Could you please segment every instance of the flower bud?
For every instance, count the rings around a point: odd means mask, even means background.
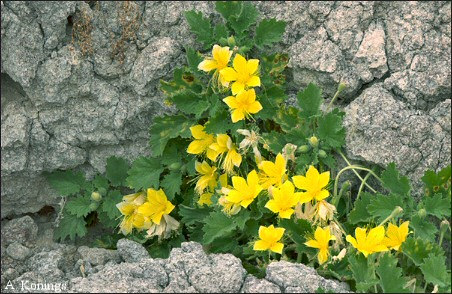
[[[181,164],[180,162],[177,162],[173,163],[168,166],[169,170],[174,171],[179,169],[180,167],[181,169]]]
[[[327,157],[327,153],[323,150],[319,150],[318,154],[320,158],[326,158]]]
[[[90,211],[94,211],[95,210],[99,207],[99,202],[91,202],[91,204],[89,206]]]
[[[307,145],[303,145],[299,147],[298,146],[298,150],[302,153],[305,153],[309,151],[309,146]]]
[[[91,199],[97,202],[98,202],[102,199],[102,195],[98,192],[92,192],[91,197]]]
[[[222,46],[226,46],[228,43],[228,39],[227,39],[223,37],[219,39],[219,42]]]
[[[229,38],[228,36],[227,42],[230,47],[234,47],[236,44],[234,36],[230,36]]]
[[[426,210],[423,208],[418,211],[418,215],[422,218],[425,218],[427,214]]]
[[[309,138],[309,143],[313,148],[314,146],[314,148],[318,146],[319,141],[317,137],[313,136]]]
[[[343,82],[342,82],[338,85],[337,92],[341,93],[339,92],[341,92],[345,89],[347,85]]]
[[[448,228],[450,231],[450,223],[445,219],[441,222],[440,226],[440,230],[441,234],[444,234],[447,230]]]

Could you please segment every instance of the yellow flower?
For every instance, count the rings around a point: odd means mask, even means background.
[[[234,96],[242,91],[247,87],[257,87],[261,85],[260,79],[257,75],[257,72],[259,63],[259,59],[251,59],[247,61],[244,57],[237,53],[233,61],[233,68],[227,67],[221,70],[220,74],[225,81],[230,82],[234,81],[231,87],[232,93]]]
[[[363,253],[366,258],[371,253],[377,252],[388,251],[387,246],[383,243],[385,235],[385,231],[383,226],[378,226],[378,227],[371,229],[367,235],[367,229],[363,228],[359,228],[359,227],[355,229],[355,233],[356,239],[350,235],[347,235],[346,240],[355,248],[359,251]]]
[[[272,191],[273,199],[269,200],[265,206],[267,208],[273,212],[278,213],[280,218],[290,219],[290,218],[294,212],[294,206],[299,202],[300,192],[294,193],[294,186],[290,181],[286,181],[280,188],[274,188]]]
[[[235,204],[239,204],[246,209],[253,201],[258,195],[262,191],[262,187],[259,184],[259,179],[255,170],[252,170],[248,175],[246,181],[244,178],[237,176],[232,176],[232,181],[234,189],[229,192],[226,200]]]
[[[214,76],[218,75],[220,70],[226,68],[229,62],[231,56],[233,52],[227,47],[221,47],[218,45],[214,45],[212,51],[212,58],[207,58],[198,64],[198,69],[203,71],[208,72],[215,70]],[[220,83],[224,86],[228,86],[228,82],[223,79],[222,75],[219,75],[219,79]]]
[[[208,153],[208,158],[213,161],[216,161],[218,156],[226,153],[226,155],[223,162],[222,167],[226,172],[230,174],[233,170],[233,166],[239,167],[241,163],[242,159],[241,155],[237,152],[237,148],[228,135],[224,134],[219,134],[221,135],[217,135],[217,139],[215,143],[211,144],[209,148],[212,152]]]
[[[197,172],[201,175],[198,180],[196,184],[195,190],[199,195],[203,194],[204,190],[208,187],[211,192],[214,189],[217,184],[216,177],[217,179],[217,175],[216,170],[218,169],[214,166],[210,166],[206,161],[201,162],[203,163],[197,162],[195,164],[195,168]]]
[[[249,89],[251,90],[239,92],[236,97],[228,96],[222,100],[231,108],[231,118],[233,123],[237,122],[244,119],[252,114],[258,113],[262,109],[262,105],[256,99],[255,89]]]
[[[319,265],[325,263],[328,259],[329,254],[328,245],[330,240],[336,240],[335,236],[331,235],[330,233],[330,229],[331,228],[327,227],[323,229],[321,227],[317,227],[317,228],[314,234],[314,239],[311,239],[306,242],[305,243],[306,246],[319,249],[318,258]]]
[[[401,245],[406,239],[409,232],[409,221],[406,221],[399,226],[399,227],[390,223],[389,224],[387,229],[386,236],[384,240],[385,245],[390,249],[399,250]]]
[[[138,208],[138,212],[144,215],[150,217],[155,224],[159,225],[163,215],[167,215],[173,210],[175,206],[168,200],[166,195],[162,189],[157,191],[153,189],[149,188],[147,191],[147,201]]]
[[[218,204],[222,206],[223,207],[222,211],[227,214],[229,215],[233,215],[237,214],[240,210],[241,208],[240,204],[234,203],[231,202],[227,200],[227,196],[229,192],[234,188],[228,185],[227,175],[228,174],[224,173],[219,178],[221,189],[216,191],[218,194],[222,195],[218,200]]]
[[[197,203],[202,206],[202,205],[207,204],[208,206],[212,205],[212,201],[211,198],[213,194],[212,192],[209,192],[201,194]]]
[[[215,139],[213,135],[205,133],[204,130],[205,127],[201,125],[196,125],[191,127],[190,128],[191,133],[195,140],[192,141],[189,145],[187,149],[187,153],[192,154],[201,154],[207,151],[207,156],[211,155],[212,151],[208,148],[211,144],[215,142]]]
[[[149,228],[152,224],[152,222],[149,218],[144,216],[137,211],[138,207],[144,203],[145,199],[144,192],[135,193],[123,196],[123,201],[117,204],[116,206],[124,217],[119,226],[121,231],[125,235],[130,234],[134,228],[141,230]]]
[[[324,189],[327,186],[330,179],[330,173],[329,171],[319,174],[318,170],[314,166],[310,166],[305,176],[295,176],[292,178],[295,185],[297,188],[307,191],[303,192],[299,203],[306,203],[314,199],[319,201],[328,197],[329,195],[329,191]]]
[[[262,161],[259,165],[259,169],[263,170],[260,176],[260,183],[264,189],[268,188],[272,185],[279,186],[287,179],[286,170],[286,162],[282,155],[279,153],[276,157],[275,163],[268,161]]]
[[[282,250],[284,246],[284,243],[279,242],[283,235],[285,230],[284,228],[275,228],[272,224],[268,227],[260,226],[259,231],[259,236],[260,240],[256,241],[253,248],[255,251],[270,250],[277,253],[282,254]]]

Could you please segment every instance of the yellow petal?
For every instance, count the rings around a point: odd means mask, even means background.
[[[253,250],[260,251],[264,250],[268,250],[269,248],[269,244],[266,242],[262,240],[259,240],[254,243]]]
[[[367,235],[367,230],[364,228],[359,228],[359,227],[355,229],[355,235],[357,243],[366,243]]]
[[[248,105],[247,112],[253,114],[257,113],[264,108],[262,106],[259,101],[254,101],[249,107]]]
[[[286,219],[290,219],[293,213],[294,213],[294,209],[286,209],[286,210],[279,212],[279,217],[282,218]]]
[[[116,207],[120,210],[121,214],[126,216],[132,214],[134,211],[136,207],[136,206],[130,203],[124,201],[117,204],[116,203]]]
[[[164,211],[165,214],[170,214],[175,207],[170,201],[167,201],[165,213]]]
[[[231,115],[231,119],[233,123],[235,123],[239,121],[244,119],[245,117],[244,112],[242,110],[238,109],[237,109],[233,111],[232,111]]]
[[[249,74],[252,75],[257,71],[259,63],[259,60],[257,59],[251,59],[247,61],[247,69]]]
[[[316,240],[312,240],[312,239],[304,243],[307,246],[313,248],[318,248],[320,247],[318,242]]]
[[[223,102],[224,102],[231,108],[233,109],[238,108],[237,102],[236,98],[232,96],[229,96],[225,98],[224,97]]]
[[[259,178],[256,171],[254,170],[253,170],[248,174],[247,179],[248,186],[252,187],[260,185],[259,184]]]
[[[318,181],[319,188],[323,188],[328,185],[328,183],[330,179],[330,173],[331,172],[327,171],[322,173],[319,175],[319,183]]]
[[[209,59],[205,59],[205,60],[200,63],[199,62],[198,69],[203,71],[208,72],[217,68],[218,66],[217,62],[214,60]]]
[[[244,91],[245,86],[246,85],[241,82],[237,81],[236,81],[232,84],[231,88],[233,96],[234,95],[236,95],[242,92],[243,91]]]
[[[297,175],[299,176],[293,176],[292,179],[294,184],[298,189],[307,190],[308,188],[308,182],[305,176]]]
[[[329,195],[329,191],[326,190],[322,190],[316,194],[315,199],[318,201],[320,201],[328,197]]]
[[[247,62],[245,58],[241,55],[237,53],[233,61],[233,65],[234,69],[238,72],[247,72]]]
[[[322,250],[322,248],[319,252],[318,256],[318,260],[320,265],[324,263],[328,260],[328,250]]]
[[[205,144],[200,140],[195,140],[190,143],[187,149],[187,153],[192,154],[198,154],[202,153],[205,149]]]
[[[221,70],[220,69],[220,74],[222,78],[223,79],[228,82],[234,81],[237,80],[238,76],[237,72],[232,68],[231,67],[227,67]]]
[[[226,200],[229,202],[237,204],[241,202],[243,198],[239,192],[235,190],[231,190],[227,196],[226,195]]]
[[[302,204],[307,203],[313,200],[312,194],[307,192],[300,192],[300,196],[299,203]]]
[[[274,200],[270,200],[266,203],[265,207],[269,209],[271,211],[275,213],[278,213],[279,209],[279,207]]]
[[[251,76],[248,80],[246,84],[249,87],[259,87],[261,86],[261,82],[259,77],[257,76]]]
[[[318,181],[319,173],[317,169],[313,166],[311,165],[308,170],[306,174],[306,178],[307,178],[311,181],[315,181],[317,183]]]
[[[190,126],[190,130],[192,135],[195,139],[201,139],[205,138],[206,134],[204,131],[204,126],[200,125],[196,125],[191,127]]]
[[[353,247],[355,248],[359,247],[358,246],[356,239],[350,235],[347,235],[346,237],[346,241],[347,241],[352,244]]]
[[[282,254],[282,252],[284,245],[283,243],[278,243],[280,242],[276,243],[269,249],[272,251],[276,253]]]
[[[137,212],[145,216],[150,216],[155,213],[155,207],[154,207],[148,202],[145,203],[138,207]]]

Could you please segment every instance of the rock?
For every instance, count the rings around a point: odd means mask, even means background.
[[[278,285],[283,289],[283,292],[298,293],[315,293],[319,287],[323,288],[324,290],[343,293],[349,291],[348,285],[336,281],[328,280],[318,275],[314,269],[301,264],[295,264],[284,261],[280,261],[278,262],[273,262],[268,265],[266,272],[266,280]]]
[[[145,259],[149,258],[149,254],[145,248],[140,244],[134,241],[127,239],[123,238],[125,239],[120,239],[117,243],[117,249],[118,253],[124,261],[129,262],[137,262],[143,259]]]
[[[29,249],[19,243],[15,242],[13,243],[12,243],[7,247],[6,252],[8,255],[14,259],[19,260],[23,260],[27,258],[30,254],[30,249]]]
[[[430,113],[418,110],[411,110],[409,106],[398,100],[380,84],[376,84],[366,90],[345,109],[346,113],[344,124],[347,129],[346,143],[348,155],[353,158],[385,166],[391,162],[395,162],[399,170],[412,180],[412,194],[419,196],[422,192],[421,178],[427,168],[437,171],[450,163],[451,142],[450,123],[450,99],[437,105]]]
[[[95,266],[99,265],[103,265],[110,261],[114,261],[112,262],[117,263],[121,262],[119,253],[115,250],[110,250],[102,248],[90,248],[86,246],[82,246],[77,249],[77,250],[80,255],[81,255],[82,259],[83,260],[90,263],[91,265]]]
[[[241,293],[281,293],[281,289],[277,285],[270,282],[264,279],[258,279],[252,275],[248,275],[245,280],[241,290]]]
[[[38,231],[38,227],[34,221],[30,216],[26,216],[14,219],[5,224],[1,232],[2,237],[2,241],[7,245],[13,243],[25,244],[26,242],[30,242],[36,239]]]

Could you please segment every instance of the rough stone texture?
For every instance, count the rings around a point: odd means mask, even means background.
[[[421,190],[420,180],[427,168],[440,169],[450,164],[451,140],[451,100],[449,99],[437,104],[432,110],[426,111],[410,109],[408,105],[400,101],[380,83],[378,83],[367,89],[356,99],[346,107],[347,116],[344,122],[347,129],[347,141],[348,153],[357,159],[364,160],[370,160],[375,163],[386,165],[391,162],[395,162],[402,173],[408,174],[414,184],[413,191],[416,196]]]
[[[2,234],[2,245],[6,245],[14,243],[24,244],[35,240],[37,236],[38,231],[38,227],[34,221],[30,216],[25,216],[23,217],[14,219],[8,222],[4,226],[2,222],[1,236]]]
[[[120,239],[117,243],[117,249],[119,254],[124,261],[129,262],[137,262],[143,259],[149,258],[149,254],[145,248],[140,244],[134,241],[127,239]]]
[[[2,1],[1,48],[1,95],[1,144],[2,158],[1,199],[3,216],[35,212],[45,205],[57,206],[59,199],[46,182],[42,172],[73,168],[83,170],[89,175],[104,170],[106,157],[120,155],[130,160],[148,153],[148,127],[154,117],[170,110],[163,102],[163,97],[158,88],[159,80],[169,78],[174,68],[185,61],[183,46],[197,46],[182,12],[194,8],[213,17],[218,18],[212,2],[101,2],[88,4],[84,1],[56,2]],[[310,82],[317,82],[322,88],[326,98],[331,98],[340,80],[349,84],[339,102],[345,105],[353,102],[348,109],[358,107],[365,90],[375,86],[386,89],[390,99],[375,97],[379,102],[372,105],[371,113],[382,112],[379,106],[387,101],[399,101],[404,116],[422,110],[426,120],[436,119],[441,126],[451,120],[448,101],[451,95],[450,68],[451,2],[367,2],[344,1],[340,2],[256,2],[262,16],[286,20],[287,28],[283,40],[275,48],[289,52],[289,92],[294,93]],[[370,133],[359,136],[352,129],[364,129],[368,121],[352,116],[356,113],[347,110],[349,134],[356,142],[348,141],[347,152],[351,157],[382,165],[393,157],[416,182],[422,168],[436,168],[450,161],[450,129],[426,136],[431,140],[445,138],[432,144],[441,147],[430,154],[421,155],[419,140],[425,137],[413,131],[403,131],[396,136],[401,141],[417,141],[403,148],[403,154],[387,146],[388,140],[372,139],[373,144],[359,147],[357,142],[365,142]],[[89,36],[71,38],[79,23],[86,24]],[[396,116],[385,113],[388,124],[407,125],[409,116],[397,121]],[[392,156],[382,160],[382,149]],[[124,24],[129,24],[131,30],[123,31]],[[90,49],[84,56],[82,48]],[[382,125],[373,127],[386,131]],[[414,167],[416,159],[422,161]]]

